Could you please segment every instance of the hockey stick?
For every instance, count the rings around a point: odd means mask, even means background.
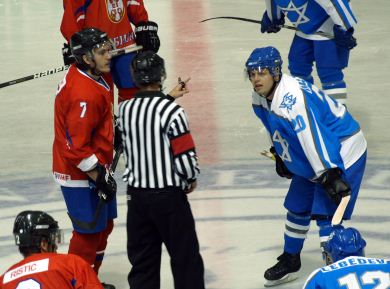
[[[266,157],[274,161],[275,161],[275,157],[271,152],[267,150],[264,150],[260,152],[261,155]]]
[[[259,24],[260,24],[263,22],[259,20],[250,19],[241,17],[227,16],[221,16],[219,17],[214,17],[202,20],[200,23],[205,22],[210,20],[219,19],[230,19],[248,22]],[[312,34],[318,35],[331,39],[333,38],[333,36],[327,33],[319,31]],[[293,26],[287,25],[280,25],[281,28],[283,28],[301,32],[303,33],[302,31]]]
[[[87,222],[79,220],[73,217],[68,213],[68,215],[74,225],[84,230],[91,230],[95,228],[97,224],[99,218],[104,205],[106,204],[102,197],[100,191],[99,194],[99,200],[95,213],[91,222]],[[122,147],[116,151],[115,154],[111,167],[111,172],[115,172],[118,163],[121,155],[123,151]]]
[[[2,83],[0,83],[0,89],[9,86],[23,82],[35,79],[54,74],[60,72],[65,71],[69,69],[70,65],[66,65],[64,66],[63,66],[51,69],[30,75],[28,76],[13,80]],[[114,50],[113,49],[110,53],[112,57],[115,57],[124,54],[137,51],[143,48],[141,47],[143,46],[131,46],[126,48]]]
[[[343,197],[334,214],[331,221],[332,225],[332,226],[339,225],[342,221],[344,214],[344,213],[349,202],[351,196],[350,195],[346,195],[348,196]]]

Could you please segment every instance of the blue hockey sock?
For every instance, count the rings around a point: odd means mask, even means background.
[[[344,75],[340,69],[330,68],[326,67],[326,68],[321,67],[316,69],[321,80],[322,86],[323,91],[328,95],[334,98],[343,103],[344,103],[347,97],[347,91],[346,84],[344,80]]]
[[[320,246],[322,250],[324,248],[324,244],[328,241],[330,233],[331,233],[333,229],[330,220],[326,219],[327,220],[318,220],[316,221],[318,228],[319,226],[319,230]]]
[[[311,216],[307,213],[302,213],[298,214],[288,211],[286,218],[284,238],[285,241],[284,246],[284,251],[291,254],[296,254],[301,252],[303,245],[310,227]]]

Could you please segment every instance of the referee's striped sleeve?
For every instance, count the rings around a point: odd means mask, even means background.
[[[189,182],[195,181],[197,177],[200,172],[196,154],[195,145],[191,134],[189,129],[188,120],[186,114],[181,107],[174,117],[169,126],[168,135],[170,140],[172,152],[173,153],[175,170],[179,176]]]

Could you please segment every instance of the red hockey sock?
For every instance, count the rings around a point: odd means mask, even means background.
[[[99,269],[102,263],[104,257],[104,253],[107,245],[108,236],[109,236],[113,229],[114,223],[113,225],[113,220],[109,220],[106,228],[104,231],[100,232],[101,236],[100,237],[100,242],[97,248],[96,255],[93,268],[96,273],[98,274]]]
[[[74,254],[79,256],[83,258],[88,264],[93,265],[95,261],[97,249],[99,245],[101,237],[101,233],[85,234],[79,233],[73,230],[72,236],[69,247],[68,253]]]

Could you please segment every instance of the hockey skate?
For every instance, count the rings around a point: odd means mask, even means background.
[[[269,287],[274,286],[285,283],[290,282],[298,278],[298,272],[301,267],[300,254],[290,254],[285,252],[277,258],[278,262],[272,267],[266,270],[264,274],[266,281],[264,285],[265,287]]]
[[[101,283],[104,289],[115,289],[115,286],[111,284],[108,284],[103,282]]]

